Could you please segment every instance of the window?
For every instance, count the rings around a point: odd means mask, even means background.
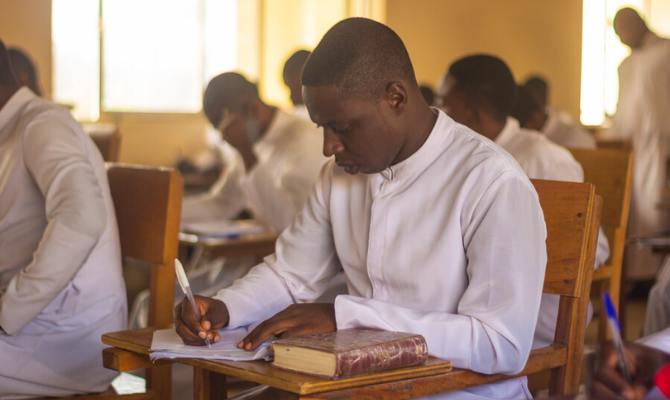
[[[201,109],[202,90],[207,82],[216,74],[241,67],[241,63],[254,64],[258,57],[241,56],[239,42],[245,43],[245,52],[256,52],[255,24],[245,24],[246,29],[237,26],[242,14],[246,21],[255,21],[253,2],[239,0],[98,0],[53,0],[53,4],[54,100],[74,106],[73,113],[78,120],[97,120],[100,112],[150,112],[195,113]],[[253,72],[259,68],[255,65],[246,65],[245,70]]]

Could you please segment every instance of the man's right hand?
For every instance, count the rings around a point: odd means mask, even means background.
[[[591,394],[597,399],[643,399],[649,389],[653,384],[654,374],[670,361],[670,356],[656,349],[633,342],[624,343],[624,351],[631,376],[633,382],[628,382],[622,377],[619,367],[618,356],[614,345],[610,340],[599,347],[591,390]]]
[[[222,301],[208,297],[196,295],[194,297],[196,305],[202,317],[201,322],[198,322],[193,309],[190,303],[186,297],[176,306],[174,311],[176,331],[183,340],[185,344],[192,345],[205,345],[204,338],[209,338],[210,342],[214,343],[221,339],[218,330],[228,324],[229,318],[227,307]]]

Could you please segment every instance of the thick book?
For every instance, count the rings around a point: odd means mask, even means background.
[[[368,329],[354,328],[293,338],[275,340],[271,345],[274,351],[274,360],[273,365],[279,368],[332,379],[338,379],[379,372],[397,368],[406,367],[425,363],[428,358],[428,351],[426,342],[423,336],[416,334]]]

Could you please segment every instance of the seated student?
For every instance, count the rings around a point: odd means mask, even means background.
[[[11,66],[17,79],[21,85],[26,86],[38,96],[42,96],[42,91],[38,80],[37,71],[34,63],[28,55],[23,51],[14,47],[8,48],[8,53]]]
[[[290,99],[294,106],[293,113],[309,121],[309,115],[303,99],[302,93],[301,74],[303,66],[309,57],[311,52],[307,50],[298,50],[289,57],[285,63],[284,66],[282,75],[284,83],[288,88],[290,92]]]
[[[670,366],[670,327],[664,330],[642,338],[635,342],[628,342],[623,345],[628,367],[631,377],[631,383],[625,380],[619,367],[619,358],[615,345],[611,341],[602,346],[598,350],[595,369],[591,386],[591,394],[597,399],[644,399],[648,392],[652,387],[656,376],[660,370]],[[670,376],[665,375],[666,389]],[[667,392],[665,397],[654,397],[657,398],[667,398]]]
[[[328,160],[320,153],[321,141],[320,135],[313,124],[264,103],[259,97],[256,85],[248,81],[241,74],[226,72],[210,80],[204,95],[203,110],[208,119],[222,134],[224,140],[234,149],[232,158],[226,165],[226,172],[207,194],[185,198],[182,210],[182,222],[209,220],[213,218],[231,219],[247,208],[251,209],[255,218],[270,225],[279,232],[287,227],[301,208],[306,199],[322,165]]]
[[[552,141],[562,146],[573,148],[596,149],[596,144],[595,138],[588,132],[582,126],[571,119],[566,119],[563,114],[551,111],[541,106],[528,91],[525,87],[521,86],[518,89],[518,96],[515,107],[511,115],[520,122],[521,127],[541,132]]]
[[[452,64],[443,78],[438,89],[438,98],[443,108],[451,118],[492,140],[512,155],[531,179],[543,179],[579,182],[583,182],[583,172],[581,167],[568,150],[550,141],[538,132],[520,128],[519,123],[510,117],[515,101],[517,87],[511,71],[501,59],[488,55],[474,55],[460,59]],[[544,347],[553,341],[557,317],[559,296],[555,295],[543,294],[533,348]],[[606,237],[601,230],[596,258],[596,266],[602,265],[610,255]]]
[[[324,132],[323,153],[336,158],[325,165],[307,202],[291,226],[280,235],[275,254],[251,270],[249,274],[213,298],[195,297],[203,316],[201,325],[195,318],[191,307],[182,301],[175,309],[176,329],[186,343],[202,345],[204,337],[217,341],[219,327],[233,328],[264,320],[239,346],[252,350],[274,335],[285,337],[357,327],[414,332],[425,336],[430,354],[451,361],[454,366],[480,372],[513,374],[522,370],[529,354],[541,296],[546,260],[546,228],[535,189],[514,159],[496,145],[427,105],[420,93],[409,56],[401,39],[385,25],[363,18],[351,18],[338,22],[325,34],[305,66],[302,74],[303,93],[311,118]],[[511,399],[529,398],[525,376],[433,397],[438,398],[488,398]],[[350,294],[337,296],[334,304],[306,303],[320,296],[328,281],[343,267]]]
[[[0,398],[63,396],[106,390],[116,373],[102,367],[100,334],[124,329],[126,318],[126,294],[121,269],[120,247],[116,220],[103,160],[95,145],[65,110],[38,97],[26,87],[21,87],[12,72],[4,44],[0,42],[0,181]]]

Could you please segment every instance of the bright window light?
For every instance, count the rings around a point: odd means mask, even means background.
[[[94,121],[99,117],[99,103],[100,91],[99,68],[100,55],[99,42],[99,2],[90,0],[53,0],[52,7],[53,72],[53,97],[54,101],[72,106],[72,112],[74,117],[79,120]]]
[[[167,0],[53,0],[53,20],[55,100],[73,104],[77,119],[96,120],[99,112],[151,112],[196,113],[201,109],[202,92],[205,85],[214,75],[238,67],[238,0],[201,0],[195,1]],[[84,64],[85,71],[73,67]],[[96,79],[80,79],[86,75]],[[98,26],[102,26],[101,37]]]
[[[649,7],[650,0],[583,0],[582,72],[581,93],[581,122],[585,125],[602,125],[606,117],[614,114],[618,97],[618,67],[621,62],[629,53],[629,49],[620,42],[613,29],[613,19],[617,11],[623,7],[632,7],[644,14]]]

